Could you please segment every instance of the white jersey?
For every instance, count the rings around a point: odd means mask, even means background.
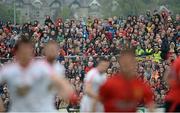
[[[46,94],[49,92],[48,87],[51,83],[51,77],[50,79],[53,70],[46,63],[37,61],[32,61],[27,68],[23,68],[16,62],[7,65],[2,68],[0,75],[0,80],[2,81],[6,81],[8,85],[10,96],[11,101],[10,112],[34,112],[53,111],[54,109],[53,104],[47,108],[44,108],[45,104],[47,104],[48,103],[44,103],[44,98],[46,98]],[[17,91],[20,87],[24,87],[22,86],[28,86],[29,88],[28,93],[24,96],[19,96],[18,91]]]
[[[92,84],[93,91],[96,92],[98,93],[96,94],[98,94],[100,86],[105,82],[106,78],[106,76],[101,74],[96,68],[94,68],[90,70],[87,74],[84,82],[86,86],[86,82],[87,84],[88,82]],[[85,94],[83,97],[82,101],[81,102],[81,110],[79,111],[84,112],[92,112],[93,102],[93,98],[92,98]],[[98,112],[102,112],[104,111],[103,106],[99,101],[96,107],[96,111]]]
[[[42,97],[43,101],[43,106],[40,104],[38,104],[39,108],[41,107],[42,109],[43,107],[42,111],[51,111],[49,112],[55,111],[53,112],[57,111],[55,107],[55,95],[58,93],[60,93],[52,89],[47,92],[43,94],[43,99]],[[51,67],[53,70],[57,75],[58,76],[60,77],[58,78],[64,78],[65,76],[64,77],[65,73],[65,69],[64,66],[57,62],[56,62],[52,65],[51,66]],[[50,109],[52,110],[47,110]]]

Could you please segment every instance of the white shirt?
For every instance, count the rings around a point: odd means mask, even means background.
[[[100,87],[104,82],[106,80],[106,76],[105,75],[100,73],[96,68],[94,68],[90,70],[87,74],[85,80],[85,85],[87,82],[91,82],[91,83],[93,87],[94,92],[97,92],[97,94]]]
[[[87,74],[84,83],[85,81],[85,86],[87,83],[91,83],[92,85],[92,87],[93,91],[97,93],[98,94],[100,86],[105,82],[106,78],[106,76],[105,75],[100,73],[96,68],[94,68],[90,70]],[[93,104],[93,98],[89,97],[88,95],[84,95],[81,101],[81,105],[80,112],[92,112]],[[96,106],[96,112],[103,112],[104,110],[103,106],[99,101]]]
[[[16,62],[3,66],[3,67],[0,73],[0,81],[7,81],[8,86],[9,90],[10,96],[11,101],[10,112],[34,112],[51,111],[54,109],[53,105],[46,108],[42,107],[47,103],[44,103],[44,98],[46,98],[46,93],[48,93],[49,92],[48,87],[52,81],[51,82],[51,78],[50,78],[53,72],[49,65],[41,61],[32,61],[27,68],[23,68]],[[23,86],[28,86],[31,88],[30,89],[27,94],[28,95],[22,96],[24,97],[18,95],[17,91],[18,87],[22,87]],[[42,106],[39,108],[40,104]]]
[[[55,95],[60,92],[58,92],[52,89],[53,90],[48,90],[48,92],[43,92],[45,93],[41,94],[42,103],[41,103],[37,105],[40,110],[42,108],[41,112],[44,111],[54,112],[57,111],[55,107]],[[53,65],[46,64],[50,66],[59,78],[64,78],[65,71],[64,66],[63,67],[60,63],[57,62],[53,63]],[[48,81],[50,80],[44,80],[43,84],[44,82],[44,84],[39,85],[40,87],[41,88],[45,86],[47,86],[48,89],[49,86],[48,85],[52,84]]]

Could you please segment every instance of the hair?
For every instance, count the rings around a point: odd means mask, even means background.
[[[31,45],[33,45],[32,41],[29,39],[27,39],[29,38],[24,35],[21,35],[19,38],[19,39],[16,43],[14,47],[14,49],[15,53],[18,49],[19,51],[19,47],[24,44]]]
[[[45,45],[47,46],[48,45],[52,45],[50,44],[55,45],[57,45],[57,42],[53,40],[49,40],[51,41],[47,41],[49,42]]]
[[[96,65],[95,66],[97,67],[101,65],[103,63],[109,63],[111,61],[107,58],[103,57],[99,57],[99,59]],[[102,67],[103,67],[103,66],[102,65]]]
[[[47,41],[49,42],[46,44],[44,49],[51,45],[59,46],[57,45],[59,44],[55,41],[53,40],[49,40],[51,41]]]
[[[133,48],[126,48],[120,51],[120,56],[129,55],[135,56],[135,52]]]
[[[44,49],[43,47],[42,53],[45,54],[45,49],[49,48],[48,47],[48,46],[53,45],[58,45],[58,43],[56,41],[52,40],[50,40],[50,42],[49,40],[47,44],[46,42]]]

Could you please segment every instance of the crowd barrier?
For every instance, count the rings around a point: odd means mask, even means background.
[[[80,55],[77,55],[73,56],[64,56],[64,58],[70,58],[68,59],[73,58],[79,57],[81,59],[92,57],[95,57],[95,56],[85,56]],[[151,59],[146,56],[137,56],[136,59],[139,60],[144,60],[142,61],[146,60],[144,61],[151,60]],[[13,58],[8,58],[0,57],[0,63],[2,63],[13,60]],[[99,55],[101,56],[97,56],[96,55],[96,59],[98,57],[114,57],[112,56],[118,57],[118,55]],[[45,57],[42,56],[38,56],[40,57],[34,57],[37,59],[41,59]],[[57,59],[58,61],[58,58]]]

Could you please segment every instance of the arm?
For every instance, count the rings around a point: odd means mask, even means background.
[[[48,75],[51,82],[50,87],[49,86],[50,90],[52,88],[56,88],[54,89],[58,92],[56,93],[62,92],[64,92],[60,94],[62,98],[66,100],[66,99],[70,100],[69,99],[74,93],[73,89],[70,84],[64,77],[63,74],[64,76],[64,68],[60,65],[59,64],[55,65],[55,68],[50,65],[45,61],[44,60],[42,61],[38,61],[38,63],[42,68],[41,67],[42,71],[43,71]]]
[[[86,82],[85,89],[85,93],[89,96],[95,99],[98,99],[98,94],[97,96],[96,92],[93,91],[92,84],[93,83],[89,82],[87,84]]]
[[[4,104],[2,100],[2,98],[0,98],[0,112],[5,112],[5,109]]]
[[[165,73],[163,78],[164,80],[168,85],[168,86],[172,86],[177,84],[178,82],[179,84],[179,77],[180,73],[177,73],[175,68],[172,66],[168,69],[166,69]]]
[[[97,108],[97,106],[98,102],[102,103],[104,99],[102,98],[106,98],[106,96],[104,92],[108,91],[106,89],[107,85],[106,81],[103,85],[102,83],[102,87],[101,85],[97,95],[95,99],[93,99],[93,101],[92,112],[96,112]]]
[[[146,105],[148,109],[149,112],[154,112],[155,106],[156,105],[152,103],[147,105]]]
[[[69,83],[65,78],[59,78],[59,77],[55,75],[54,74],[51,78],[54,84],[54,85],[58,90],[59,91],[64,93],[61,93],[61,96],[65,99],[70,99],[74,93],[73,89]]]
[[[96,108],[98,101],[97,99],[93,99],[93,103],[92,106],[93,104],[92,108],[92,112],[96,112],[96,109],[98,108]]]
[[[167,84],[168,82],[171,78],[170,77],[171,73],[170,75],[171,71],[168,67],[168,69],[166,69],[164,74],[163,79]]]
[[[149,86],[145,84],[144,91],[144,100],[145,104],[149,111],[150,112],[154,112],[155,105],[153,99],[153,92],[152,92],[150,87]]]

